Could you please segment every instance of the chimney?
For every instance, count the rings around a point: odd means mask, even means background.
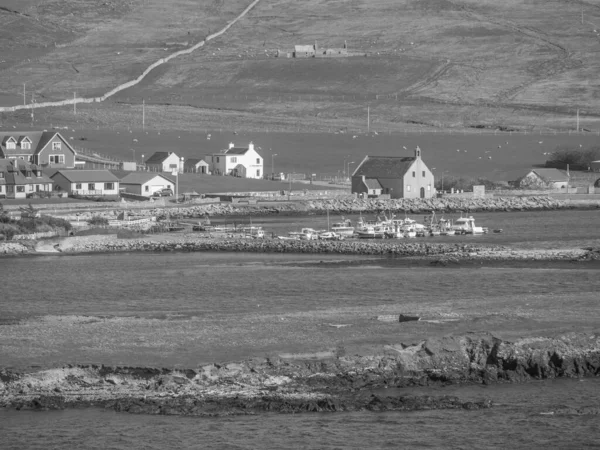
[[[570,178],[569,165],[569,164],[567,164],[566,173],[568,178],[569,176]]]
[[[252,140],[248,145],[248,149],[252,151],[254,150],[254,146]]]
[[[415,150],[415,158],[417,159],[421,159],[421,150],[419,146],[417,146]]]
[[[234,144],[235,143],[231,142],[230,141],[228,149],[230,149],[234,148]]]
[[[347,42],[345,39],[344,44],[344,49],[347,49]]]
[[[314,48],[315,52],[316,53],[317,53],[318,47],[317,41],[315,40]]]

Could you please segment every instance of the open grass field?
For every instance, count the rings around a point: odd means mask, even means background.
[[[205,128],[297,130],[307,131],[360,126],[365,123],[365,108],[370,104],[373,123],[380,129],[400,131],[415,124],[460,129],[479,125],[534,130],[574,128],[576,111],[580,109],[581,127],[600,131],[599,57],[600,39],[600,4],[552,1],[432,0],[355,0],[351,2],[263,0],[227,32],[192,54],[175,59],[153,71],[140,85],[122,92],[104,104],[81,107],[79,121],[93,127],[116,127],[138,120],[141,100],[145,99],[156,126],[163,129],[186,129],[200,123]],[[98,95],[140,74],[149,64],[177,50],[188,47],[224,26],[247,6],[249,1],[139,0],[96,2],[89,0],[0,0],[0,47],[11,52],[0,64],[0,103],[4,106],[21,102],[23,86],[38,100],[71,98],[76,90],[78,95]],[[292,59],[274,57],[278,49],[289,53],[296,44],[312,44],[316,41],[322,49],[349,46],[350,58]],[[69,108],[57,108],[37,113],[48,122],[69,121]],[[3,123],[28,123],[30,114],[2,114]]]

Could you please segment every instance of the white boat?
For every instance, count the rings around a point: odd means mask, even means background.
[[[313,240],[318,239],[318,235],[317,231],[311,228],[302,228],[301,231],[297,232],[290,232],[289,235],[290,237],[299,239],[300,240]]]
[[[331,227],[331,231],[336,233],[341,236],[345,237],[349,237],[353,236],[355,232],[355,228],[351,224],[351,220],[345,220],[342,222],[333,223]]]
[[[462,217],[456,220],[452,228],[456,233],[465,234],[484,234],[488,232],[488,228],[475,225],[475,220],[473,216],[466,217]]]
[[[258,226],[245,226],[247,227],[242,227],[238,229],[242,235],[243,237],[250,238],[264,238],[264,231],[262,227]]]
[[[387,229],[387,223],[378,219],[374,221],[366,221],[360,216],[355,232],[356,236],[361,239],[370,239],[385,238],[385,232]]]
[[[321,230],[323,231],[319,231],[317,235],[319,240],[339,240],[343,239],[343,236],[333,231]]]

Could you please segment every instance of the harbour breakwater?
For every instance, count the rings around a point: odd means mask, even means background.
[[[451,409],[481,409],[493,406],[489,400],[463,401],[457,397],[406,395],[401,388],[471,383],[481,384],[514,383],[561,377],[583,377],[600,375],[600,336],[580,333],[571,333],[552,338],[534,337],[511,342],[500,339],[488,333],[473,333],[466,335],[452,335],[411,344],[398,343],[382,346],[369,355],[346,355],[337,350],[306,354],[254,358],[240,362],[208,365],[187,369],[175,369],[140,367],[117,367],[89,364],[29,372],[23,372],[0,369],[0,407],[43,410],[87,406],[103,407],[133,413],[215,416],[269,412],[293,413],[325,411]],[[381,388],[395,388],[388,394],[382,394]],[[598,414],[599,409],[587,413]]]
[[[135,216],[155,216],[159,218],[179,219],[224,216],[251,216],[324,214],[328,211],[333,214],[386,213],[409,213],[414,214],[435,212],[440,213],[471,213],[483,211],[536,211],[566,209],[572,209],[576,207],[571,203],[542,196],[531,197],[471,198],[399,199],[389,200],[378,199],[336,198],[281,202],[265,202],[254,205],[244,205],[237,203],[215,203],[211,204],[163,208],[159,207],[136,210]],[[78,219],[85,221],[94,216],[101,216],[111,219],[122,212],[121,208],[113,210],[80,212]],[[600,208],[600,201],[591,201],[585,204],[576,204],[580,208]]]
[[[340,241],[259,239],[212,237],[195,233],[179,235],[153,235],[146,238],[128,239],[121,239],[114,235],[75,236],[31,243],[0,243],[0,255],[15,255],[60,253],[67,254],[119,252],[225,252],[278,253],[293,253],[326,254],[431,258],[431,264],[447,265],[462,260],[476,259],[499,260],[534,260],[557,261],[564,260],[577,261],[600,260],[600,248],[595,247],[554,249],[515,249],[507,247],[459,243],[402,242],[395,240],[346,240]]]

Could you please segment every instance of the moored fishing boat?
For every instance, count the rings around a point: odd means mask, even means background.
[[[301,240],[311,240],[318,239],[318,235],[317,231],[311,228],[302,228],[301,231],[297,232],[290,232],[289,235],[290,237],[295,238]]]
[[[473,234],[475,235],[480,234],[484,234],[488,233],[488,227],[475,226],[475,220],[473,216],[469,216],[467,217],[461,217],[454,222],[452,229],[456,232],[462,234]]]
[[[341,222],[333,223],[331,227],[331,231],[341,236],[346,237],[350,237],[354,235],[355,231],[355,227],[353,227],[350,220],[341,218],[344,220]]]

